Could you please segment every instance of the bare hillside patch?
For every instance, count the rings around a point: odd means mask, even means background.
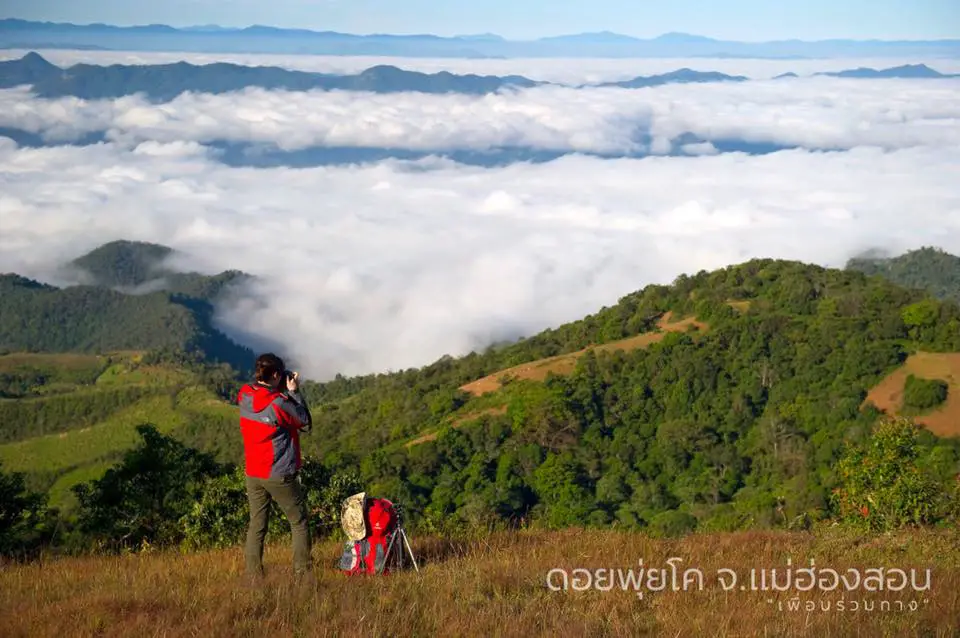
[[[949,388],[946,402],[938,408],[925,415],[913,417],[915,421],[939,436],[960,436],[960,353],[918,353],[909,357],[902,367],[890,374],[871,390],[866,399],[888,414],[898,415],[902,405],[906,379],[911,374],[924,379],[940,379],[948,383]]]
[[[709,330],[709,326],[693,317],[673,321],[673,314],[669,311],[658,322],[659,331],[646,333],[609,343],[591,346],[579,351],[560,355],[526,363],[497,372],[462,386],[462,390],[478,396],[498,390],[501,386],[500,378],[507,377],[536,381],[544,381],[550,373],[561,375],[571,374],[575,370],[578,359],[589,351],[600,352],[630,351],[648,347],[663,340],[669,332],[686,332],[692,325],[702,332]]]

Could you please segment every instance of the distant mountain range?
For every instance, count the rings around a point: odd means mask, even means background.
[[[6,19],[0,21],[0,48],[97,48],[117,50],[348,55],[479,58],[526,57],[735,57],[770,58],[904,56],[960,57],[960,40],[896,41],[834,39],[811,42],[792,40],[761,42],[724,41],[696,35],[671,32],[649,40],[610,32],[564,35],[528,41],[509,41],[495,34],[443,37],[427,34],[400,35],[382,34],[358,35],[335,32],[280,28],[258,25],[242,28],[225,28],[215,25],[181,28],[159,25],[123,27],[101,24],[82,25]]]
[[[253,67],[227,63],[195,65],[184,62],[158,65],[117,65],[103,66],[78,64],[65,69],[54,65],[34,51],[19,59],[0,62],[0,89],[29,85],[37,96],[51,98],[71,96],[87,99],[105,99],[137,94],[159,101],[168,101],[185,92],[222,93],[253,87],[299,91],[312,90],[346,90],[388,93],[402,92],[480,94],[492,93],[505,88],[527,88],[547,84],[518,75],[502,76],[457,75],[447,72],[427,74],[385,65],[376,66],[354,75],[335,75],[289,70],[276,67]],[[742,82],[749,78],[710,71],[700,71],[684,68],[666,74],[636,77],[631,80],[590,85],[596,87],[640,88],[679,83]],[[881,70],[862,68],[834,73],[817,74],[849,78],[940,78],[957,77],[942,74],[924,65],[910,65]],[[778,77],[796,77],[793,73]]]
[[[928,78],[933,79],[951,77],[960,77],[960,74],[945,75],[923,64],[916,65],[906,65],[887,69],[879,70],[864,67],[836,72],[817,73],[817,75],[845,78],[880,79],[891,78]]]
[[[536,82],[520,76],[503,77],[470,75],[459,76],[446,72],[431,74],[407,71],[391,66],[375,66],[358,74],[345,76],[288,70],[275,67],[252,67],[226,63],[220,63],[198,66],[184,62],[160,65],[102,66],[79,64],[63,69],[52,64],[36,53],[29,53],[20,59],[0,63],[0,89],[30,84],[36,94],[43,97],[75,96],[88,99],[111,98],[142,93],[155,100],[169,100],[184,92],[221,93],[253,87],[302,91],[309,90],[360,90],[380,93],[403,92],[484,94],[496,91],[507,86],[526,87],[536,86]]]

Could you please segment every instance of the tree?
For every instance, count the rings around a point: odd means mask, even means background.
[[[142,441],[138,446],[125,454],[120,464],[109,470],[101,479],[74,487],[80,506],[78,522],[80,530],[101,547],[113,549],[134,547],[147,543],[154,545],[167,545],[179,543],[185,534],[180,519],[191,510],[204,480],[223,473],[223,468],[217,464],[212,456],[188,447],[176,440],[160,433],[152,424],[136,426]]]
[[[840,485],[834,493],[834,501],[840,516],[847,521],[877,531],[912,525],[923,525],[935,522],[948,512],[951,505],[948,495],[938,484],[930,472],[918,464],[920,428],[909,419],[897,418],[882,421],[871,436],[864,443],[849,448],[839,463]]]
[[[50,538],[53,521],[53,513],[47,510],[45,496],[26,490],[23,473],[4,473],[0,467],[0,556],[17,557],[24,557],[34,553],[38,549]]]
[[[936,325],[940,309],[940,305],[935,299],[925,299],[921,301],[907,306],[902,312],[901,316],[905,326],[908,328],[911,338],[917,340],[921,340],[929,328]]]
[[[916,377],[910,374],[905,383],[903,399],[903,409],[910,411],[922,411],[931,409],[945,402],[948,395],[948,384],[940,379],[925,379]]]
[[[649,530],[655,537],[677,537],[682,536],[694,530],[697,525],[697,519],[688,513],[677,510],[672,510],[659,513],[650,520]]]
[[[569,452],[558,454],[548,454],[547,459],[534,473],[534,488],[544,509],[544,519],[548,526],[556,528],[582,524],[586,519],[587,514],[593,510],[593,499],[581,466],[577,463]]]
[[[197,490],[197,497],[180,521],[184,535],[183,544],[190,549],[230,547],[242,542],[247,529],[249,513],[245,484],[245,472],[241,466],[228,473],[205,478]],[[329,470],[313,459],[305,459],[299,476],[307,494],[308,522],[312,535],[324,538],[339,529],[340,516],[343,499],[362,490],[359,475],[350,471],[331,474]],[[290,534],[289,524],[277,505],[273,503],[268,532],[273,537],[281,537]]]

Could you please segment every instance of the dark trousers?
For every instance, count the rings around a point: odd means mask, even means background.
[[[267,531],[269,511],[271,500],[275,500],[284,513],[291,527],[293,546],[293,562],[295,572],[299,574],[310,570],[312,566],[311,549],[311,541],[308,525],[306,501],[306,492],[296,475],[287,477],[265,479],[246,477],[246,486],[250,511],[250,521],[245,548],[246,569],[248,574],[259,575],[263,573],[262,560],[265,539]]]

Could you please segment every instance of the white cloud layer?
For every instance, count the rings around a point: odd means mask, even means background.
[[[757,79],[768,79],[787,72],[808,75],[819,72],[831,72],[860,67],[887,68],[909,64],[926,64],[943,73],[960,73],[960,58],[942,58],[784,59],[714,58],[568,59],[556,58],[466,59],[446,58],[406,58],[371,56],[346,56],[198,53],[106,51],[50,50],[36,50],[54,64],[64,67],[79,63],[102,65],[117,64],[164,64],[185,61],[195,64],[226,62],[251,66],[274,66],[295,70],[340,74],[354,74],[376,65],[393,65],[404,69],[429,73],[444,71],[460,74],[500,75],[519,74],[537,80],[569,84],[579,84],[618,81],[673,71],[684,67],[704,71],[715,71]],[[30,50],[0,50],[0,60],[20,58]]]
[[[634,90],[543,87],[481,96],[371,93],[338,91],[291,92],[251,89],[224,95],[185,94],[166,104],[152,104],[136,96],[113,100],[37,99],[22,89],[0,90],[0,125],[42,134],[50,142],[70,141],[91,132],[106,131],[109,140],[132,146],[146,140],[211,142],[219,140],[274,144],[286,151],[318,146],[388,147],[422,150],[481,149],[502,146],[519,146],[567,152],[624,153],[668,153],[678,137],[688,132],[709,141],[731,139],[809,148],[849,149],[859,146],[877,146],[888,149],[921,146],[957,146],[960,142],[960,80],[852,80],[819,78],[807,79],[666,86]]]
[[[862,248],[881,247],[899,251],[930,244],[960,253],[960,147],[931,140],[930,145],[889,151],[869,147],[834,153],[791,151],[759,156],[706,153],[696,158],[661,157],[607,160],[572,155],[546,164],[480,169],[439,161],[387,162],[361,167],[250,169],[225,167],[194,142],[145,142],[132,149],[119,145],[22,149],[0,138],[0,270],[44,277],[59,263],[116,238],[160,242],[192,255],[188,265],[212,272],[235,267],[265,278],[255,294],[260,301],[223,310],[223,322],[234,331],[268,332],[280,338],[295,360],[313,377],[386,370],[429,363],[445,353],[461,354],[497,338],[526,334],[584,316],[651,282],[668,282],[681,273],[715,268],[757,257],[791,258],[837,266]]]

